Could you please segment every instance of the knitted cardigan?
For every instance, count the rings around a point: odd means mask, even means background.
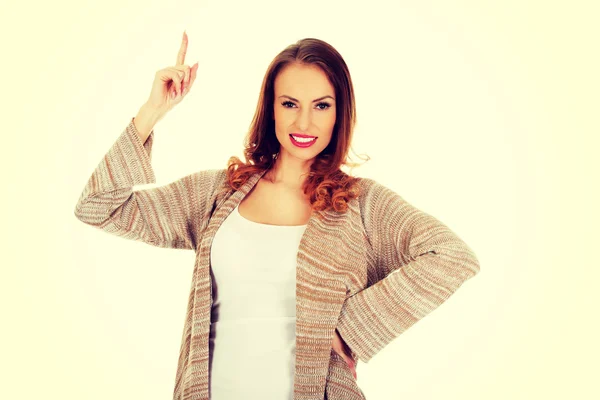
[[[389,343],[444,302],[467,280],[479,272],[479,263],[473,251],[448,227],[432,216],[414,207],[393,191],[372,179],[360,178],[360,197],[349,200],[347,212],[326,211],[313,212],[302,237],[297,255],[296,286],[296,359],[294,386],[294,400],[357,400],[365,398],[345,361],[331,348],[336,328],[351,350],[353,359],[366,363]],[[143,190],[133,190],[134,185],[156,183],[151,161],[154,130],[143,144],[132,119],[90,176],[73,211],[78,220],[112,234],[164,248],[195,250],[195,261],[173,392],[173,400],[209,400],[209,338],[212,301],[212,285],[210,273],[210,251],[213,238],[222,223],[262,177],[265,171],[255,174],[237,191],[227,188],[225,168],[196,171],[166,185]]]

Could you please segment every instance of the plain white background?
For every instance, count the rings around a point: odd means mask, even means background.
[[[148,96],[155,71],[174,64],[184,28],[189,35],[188,66],[199,60],[199,75],[190,95],[157,125],[152,161],[159,186],[197,170],[224,167],[229,155],[242,155],[242,141],[254,112],[263,75],[271,59],[286,46],[306,36],[327,40],[346,58],[355,86],[358,120],[352,154],[368,154],[371,160],[351,173],[378,180],[452,228],[478,254],[482,270],[442,306],[401,335],[367,364],[358,363],[358,382],[368,399],[526,399],[597,398],[598,312],[597,212],[599,107],[598,11],[593,2],[489,1],[394,1],[214,2],[121,0],[117,2],[34,2],[2,5],[2,152],[3,212],[2,286],[1,397],[13,399],[46,398],[77,399],[171,399],[194,257],[191,251],[161,249],[109,235],[77,221],[72,211],[91,173]]]

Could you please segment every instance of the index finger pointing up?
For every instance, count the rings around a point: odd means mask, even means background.
[[[188,38],[186,33],[184,29],[182,40],[182,41],[179,52],[177,56],[176,65],[183,65],[185,60],[186,52],[187,52]]]

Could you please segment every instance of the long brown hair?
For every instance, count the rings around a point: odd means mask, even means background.
[[[337,50],[324,41],[313,38],[304,38],[288,46],[276,56],[270,64],[263,79],[260,95],[254,117],[244,141],[244,162],[234,155],[227,161],[227,179],[229,187],[234,190],[239,189],[253,174],[272,167],[279,153],[280,145],[276,137],[273,117],[274,85],[275,78],[281,69],[291,63],[309,64],[317,66],[325,73],[335,90],[336,106],[336,119],[330,143],[321,153],[317,155],[304,182],[303,188],[304,194],[308,195],[313,210],[333,210],[344,213],[347,209],[347,201],[359,195],[358,178],[349,175],[340,170],[343,164],[352,168],[359,165],[347,160],[356,120],[356,112],[353,86],[347,65]]]

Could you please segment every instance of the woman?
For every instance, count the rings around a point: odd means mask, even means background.
[[[157,246],[195,250],[196,258],[174,389],[174,399],[366,399],[356,382],[356,361],[367,362],[395,338],[442,303],[480,269],[475,253],[442,222],[406,202],[401,196],[372,179],[351,177],[339,169],[346,161],[356,119],[353,89],[348,68],[336,49],[318,39],[303,39],[285,49],[271,62],[264,79],[255,116],[246,139],[245,163],[233,156],[225,169],[200,170],[162,187],[134,191],[132,186],[156,182],[150,160],[155,124],[188,94],[195,81],[198,65],[184,65],[188,41],[185,31],[175,65],[158,71],[149,97],[89,178],[74,211],[78,219],[113,234]]]

